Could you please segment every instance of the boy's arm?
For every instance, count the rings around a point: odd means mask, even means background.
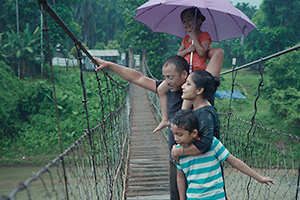
[[[108,68],[115,72],[118,75],[127,81],[131,82],[140,86],[155,93],[157,92],[156,89],[156,81],[143,75],[139,72],[135,70],[125,67],[119,65],[115,63],[111,62],[96,58],[94,58],[99,65],[96,69],[96,71],[98,71],[102,69]]]
[[[259,182],[262,183],[267,183],[265,184],[269,185],[269,182],[273,184],[275,184],[274,180],[272,178],[268,177],[264,177],[259,174],[253,170],[247,165],[242,161],[234,156],[230,154],[227,158],[226,161],[232,165],[234,167],[245,174],[253,178]]]
[[[186,200],[186,179],[184,174],[181,170],[180,172],[177,168],[177,184],[180,200]]]
[[[169,126],[170,124],[170,122],[167,111],[167,94],[166,94],[169,90],[167,83],[164,80],[159,86],[157,89],[157,92],[159,96],[160,105],[161,107],[162,117],[162,121],[160,123],[153,132],[156,132],[164,128]]]

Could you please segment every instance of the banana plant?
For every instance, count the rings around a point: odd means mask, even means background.
[[[16,66],[18,62],[20,62],[21,70],[21,78],[24,78],[24,76],[28,76],[32,70],[30,70],[36,66],[34,65],[38,63],[38,62],[37,58],[39,54],[40,40],[40,28],[38,27],[35,29],[33,33],[31,33],[29,24],[26,24],[26,28],[25,28],[24,32],[20,32],[19,35],[14,31],[12,29],[11,32],[6,32],[6,36],[7,38],[5,46],[6,51],[5,58],[7,58],[8,62],[8,63],[11,67],[16,68],[13,66]]]

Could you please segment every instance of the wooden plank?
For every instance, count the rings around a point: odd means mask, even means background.
[[[127,199],[152,199],[169,199],[169,151],[168,146],[162,134],[153,132],[157,125],[153,115],[152,114],[145,90],[137,86],[133,85],[132,90],[133,94],[131,116],[130,115],[131,122],[130,151],[128,169],[127,177],[126,194]]]

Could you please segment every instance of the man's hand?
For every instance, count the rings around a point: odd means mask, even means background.
[[[183,150],[183,147],[178,148],[176,144],[174,144],[171,151],[171,155],[173,159],[173,161],[177,161],[175,162],[179,163],[179,155],[180,157]]]
[[[109,64],[110,62],[100,59],[93,57],[94,59],[99,65],[95,70],[98,71],[102,69],[109,68]],[[93,62],[91,59],[91,63],[93,63]]]

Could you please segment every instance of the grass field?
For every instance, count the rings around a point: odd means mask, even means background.
[[[257,72],[247,70],[243,69],[238,71],[234,83],[234,89],[239,91],[247,98],[243,99],[232,99],[231,104],[231,111],[234,115],[244,119],[250,122],[255,112],[254,104],[256,99],[258,95],[258,87],[261,80],[261,75]],[[260,87],[260,95],[257,101],[257,112],[255,118],[255,123],[271,128],[278,129],[283,126],[280,126],[280,119],[271,112],[269,100],[266,98],[267,94],[263,90],[264,86]],[[232,91],[232,73],[221,76],[221,84],[218,89],[218,91]],[[215,106],[218,110],[218,112],[228,112],[230,107],[230,99],[222,99],[216,98],[215,102]],[[268,74],[263,74],[263,85],[267,86],[269,79]],[[284,131],[283,129],[279,131]]]

